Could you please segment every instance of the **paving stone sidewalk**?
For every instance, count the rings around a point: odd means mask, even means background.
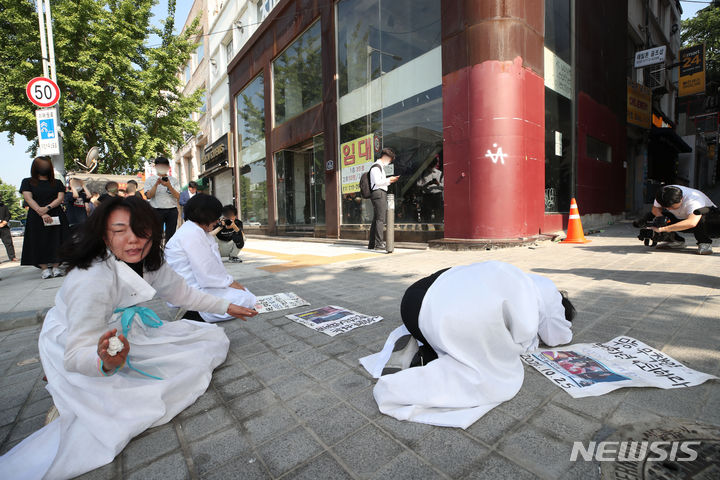
[[[695,369],[720,376],[720,278],[720,253],[702,258],[689,248],[683,251],[654,252],[638,242],[629,224],[619,224],[591,237],[592,244],[573,246],[542,242],[536,246],[477,252],[416,251],[272,273],[240,266],[234,272],[257,295],[294,291],[316,307],[332,304],[383,316],[384,321],[331,338],[288,320],[283,315],[303,309],[263,314],[249,322],[233,321],[222,324],[231,340],[228,360],[215,371],[209,390],[169,424],[149,430],[132,441],[112,464],[82,476],[87,479],[221,479],[335,479],[384,478],[399,479],[500,478],[591,479],[601,477],[596,462],[570,462],[572,441],[589,441],[624,424],[678,417],[720,425],[720,381],[682,390],[624,389],[599,397],[574,399],[527,367],[523,388],[515,398],[497,407],[465,431],[397,421],[379,413],[372,396],[373,381],[358,364],[358,358],[380,349],[388,333],[400,324],[399,303],[405,288],[418,279],[443,267],[493,259],[511,262],[525,270],[549,276],[562,289],[568,290],[578,310],[574,342],[605,341],[624,333],[660,349]],[[38,326],[0,332],[0,454],[42,426],[52,400],[45,389],[37,351]]]

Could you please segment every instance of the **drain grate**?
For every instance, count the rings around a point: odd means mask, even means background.
[[[602,478],[610,480],[720,480],[720,427],[677,419],[667,419],[660,423],[648,423],[623,426],[611,433],[608,437],[598,441],[610,442],[622,452],[615,461],[600,461]]]

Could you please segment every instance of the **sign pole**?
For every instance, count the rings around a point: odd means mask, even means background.
[[[43,58],[43,68],[44,76],[52,80],[57,83],[55,63],[54,44],[50,7],[49,0],[44,0],[45,13],[45,22],[43,22],[43,0],[37,0],[38,16],[40,29],[41,43],[41,50]],[[60,112],[59,103],[54,106],[57,122],[57,138],[59,149],[59,154],[51,156],[53,166],[59,177],[64,179],[65,175],[64,154],[62,137],[62,133],[60,127]],[[47,29],[47,48],[46,45],[46,33],[45,29]]]

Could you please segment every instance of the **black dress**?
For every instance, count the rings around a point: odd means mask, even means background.
[[[59,217],[61,224],[54,226],[45,226],[41,217],[33,209],[29,209],[27,215],[21,260],[21,265],[39,266],[41,264],[49,264],[60,263],[59,253],[60,245],[69,237],[68,222],[65,213],[61,207],[57,206],[49,211],[47,215]],[[46,206],[56,199],[59,193],[65,192],[65,188],[59,180],[52,182],[48,180],[38,180],[36,185],[31,185],[31,178],[26,178],[22,181],[19,192],[30,192],[35,202],[42,206]]]

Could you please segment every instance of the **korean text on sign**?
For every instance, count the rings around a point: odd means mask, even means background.
[[[340,145],[341,161],[341,171],[342,193],[347,194],[354,193],[359,191],[359,180],[363,173],[369,168],[369,164],[374,161],[373,140],[373,135],[370,134],[342,144]]]

